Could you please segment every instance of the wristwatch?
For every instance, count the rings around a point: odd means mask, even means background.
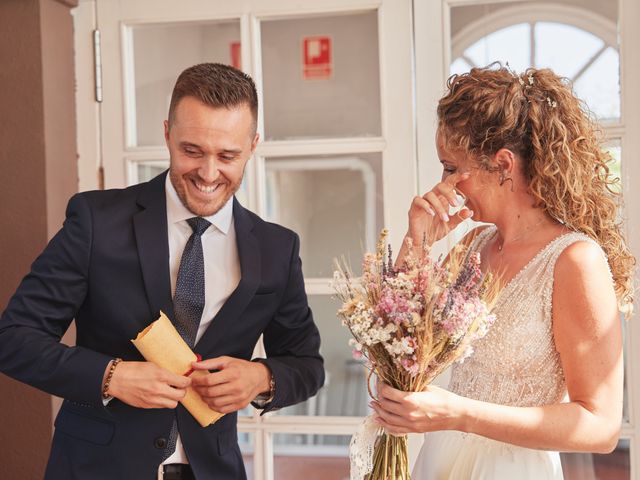
[[[262,393],[257,396],[255,400],[265,404],[269,403],[274,399],[275,393],[276,383],[271,369],[265,360],[261,358],[257,358],[252,360],[253,361],[258,362],[264,365],[267,369],[269,373],[269,393]]]

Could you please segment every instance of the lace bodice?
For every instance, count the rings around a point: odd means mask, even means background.
[[[493,310],[497,318],[486,336],[473,345],[474,353],[461,364],[454,363],[449,389],[458,394],[471,398],[505,405],[524,406],[542,405],[559,402],[567,392],[558,352],[555,347],[552,326],[552,298],[554,269],[557,258],[565,248],[577,241],[595,242],[582,233],[571,232],[557,237],[545,247],[502,289]],[[471,245],[471,251],[479,251],[498,231],[492,226],[487,228],[477,236]]]

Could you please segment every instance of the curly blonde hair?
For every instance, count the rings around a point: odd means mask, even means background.
[[[506,148],[517,154],[522,161],[522,169],[537,206],[570,229],[584,233],[599,243],[607,255],[620,308],[630,315],[633,302],[633,279],[635,260],[626,243],[618,215],[618,208],[623,203],[619,187],[620,179],[610,173],[611,155],[602,148],[603,134],[586,107],[573,93],[569,81],[558,76],[549,69],[528,69],[520,76],[497,63],[485,68],[474,68],[468,73],[451,76],[447,83],[448,91],[438,104],[439,129],[449,148],[463,151],[478,162],[482,168],[492,171],[491,158],[500,148]]]

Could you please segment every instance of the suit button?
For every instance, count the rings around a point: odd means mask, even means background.
[[[155,448],[159,449],[163,449],[166,448],[167,444],[167,439],[163,437],[159,437],[154,440],[154,444]]]

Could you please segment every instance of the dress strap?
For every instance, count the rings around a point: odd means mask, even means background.
[[[470,253],[477,252],[482,250],[489,239],[493,237],[497,229],[494,225],[490,225],[482,230],[480,233],[475,236],[470,245],[469,251]]]

